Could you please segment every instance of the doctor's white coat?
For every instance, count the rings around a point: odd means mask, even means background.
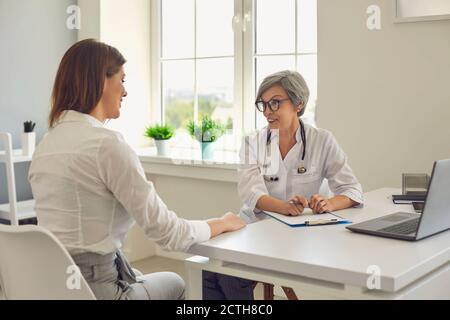
[[[361,185],[353,173],[348,163],[346,155],[340,147],[331,132],[304,124],[306,136],[306,149],[304,161],[301,160],[303,147],[299,128],[296,134],[297,142],[283,160],[281,156],[278,143],[279,137],[277,131],[273,130],[271,136],[269,145],[267,141],[268,131],[267,127],[252,135],[245,138],[240,151],[240,163],[238,171],[239,180],[238,185],[239,196],[244,205],[241,212],[247,214],[254,211],[258,199],[265,194],[283,200],[287,200],[295,195],[301,195],[308,199],[315,194],[319,194],[330,197],[334,195],[345,195],[359,204],[363,205],[363,193]],[[297,173],[300,167],[306,167],[306,173]]]

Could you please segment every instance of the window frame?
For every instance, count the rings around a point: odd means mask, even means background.
[[[299,56],[304,55],[315,55],[317,58],[317,52],[307,53],[298,53],[298,39],[297,35],[298,29],[298,0],[295,0],[295,52],[287,54],[257,54],[256,49],[256,37],[255,33],[257,16],[255,18],[256,6],[256,0],[234,0],[234,16],[230,21],[234,31],[234,103],[233,133],[236,137],[236,141],[240,141],[240,137],[244,134],[255,131],[257,123],[257,112],[254,106],[254,102],[256,91],[256,65],[258,57],[269,56],[284,56],[289,55],[295,57],[295,69],[297,69]],[[163,103],[162,98],[161,47],[162,34],[161,19],[162,11],[161,0],[151,1],[151,80],[150,84],[151,100],[151,121],[155,123],[164,123],[164,118]],[[198,106],[194,107],[194,112],[198,111]],[[166,59],[169,60],[183,60],[181,59]],[[197,88],[195,88],[195,93],[197,93]],[[195,94],[195,99],[197,99],[197,94]],[[197,85],[196,79],[194,84]]]

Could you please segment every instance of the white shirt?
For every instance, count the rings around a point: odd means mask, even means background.
[[[304,124],[306,137],[306,149],[304,161],[302,161],[302,141],[299,127],[296,134],[296,143],[282,160],[278,144],[279,138],[277,131],[272,130],[271,141],[267,146],[267,127],[253,135],[246,137],[240,151],[239,180],[238,188],[239,194],[244,206],[241,212],[253,211],[259,198],[265,194],[283,200],[287,200],[295,195],[301,195],[308,199],[315,194],[321,194],[329,197],[333,195],[345,195],[359,204],[363,204],[363,195],[362,188],[348,164],[346,155],[340,147],[334,137],[329,131]],[[300,167],[306,167],[306,173],[297,173]],[[269,182],[270,178],[279,180]],[[329,188],[333,194],[328,193]],[[263,167],[268,164],[268,168]]]
[[[210,236],[210,229],[206,221],[191,221],[178,218],[174,212],[170,211],[157,194],[152,183],[147,180],[142,167],[136,154],[124,140],[121,134],[104,128],[102,123],[92,116],[74,111],[65,111],[61,117],[59,122],[44,138],[35,151],[29,172],[29,180],[31,184],[39,224],[52,232],[65,246],[71,254],[90,252],[104,254],[112,252],[121,247],[127,233],[136,221],[144,231],[146,236],[168,250],[187,250],[192,244],[208,240]]]

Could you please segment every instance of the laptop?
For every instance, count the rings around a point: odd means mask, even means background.
[[[445,160],[439,160],[434,163],[431,179],[424,203],[422,214],[401,212],[396,213],[345,227],[354,232],[362,233],[379,236],[404,240],[414,241],[419,240],[450,229],[450,197],[449,193],[450,187],[450,159]]]

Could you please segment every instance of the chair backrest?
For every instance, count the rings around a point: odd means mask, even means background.
[[[0,225],[0,283],[6,299],[69,300],[95,300],[94,295],[67,251],[55,236],[48,231],[41,227],[32,225],[14,226]]]

